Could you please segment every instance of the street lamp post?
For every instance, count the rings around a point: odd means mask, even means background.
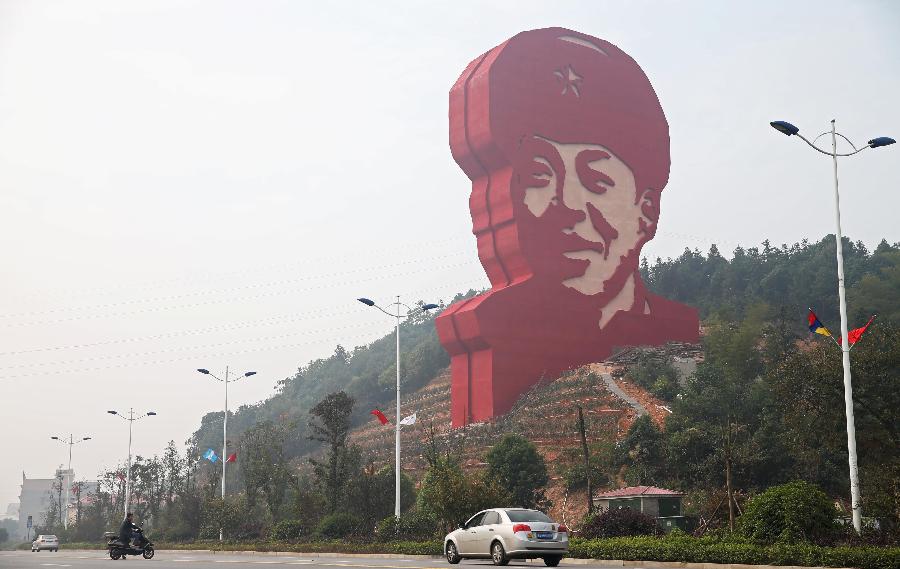
[[[132,442],[132,435],[133,423],[144,418],[157,415],[154,411],[149,411],[142,415],[135,417],[133,408],[129,408],[128,416],[115,410],[109,410],[107,413],[121,418],[129,423],[129,432],[128,455],[126,474],[126,490],[124,514],[127,516],[130,506],[131,488],[130,477],[130,473],[132,454],[131,450]]]
[[[788,136],[795,135],[815,150],[833,158],[835,214],[836,228],[836,251],[841,329],[841,344],[843,372],[844,393],[850,476],[852,517],[853,525],[858,534],[861,530],[861,504],[857,457],[850,361],[850,344],[848,338],[848,327],[843,262],[838,175],[838,157],[852,156],[868,148],[877,148],[894,144],[895,140],[888,137],[880,137],[869,140],[865,146],[858,148],[846,137],[835,130],[835,120],[831,120],[831,131],[824,132],[811,141],[799,133],[799,128],[785,121],[774,121],[770,123],[773,128]],[[832,143],[830,152],[816,146],[816,140],[830,133]],[[837,136],[850,144],[854,151],[847,153],[837,153]]]
[[[408,318],[438,307],[438,304],[424,304],[414,309],[400,301],[400,296],[396,296],[397,300],[387,306],[396,308],[396,313],[392,313],[379,306],[373,301],[367,298],[356,299],[367,306],[376,308],[396,320],[396,411],[395,434],[395,517],[400,518],[400,423],[401,419],[400,382],[400,326],[403,318]],[[405,315],[400,311],[403,307],[407,310]]]
[[[196,370],[199,372],[210,376],[224,384],[224,393],[225,397],[223,429],[223,443],[221,461],[222,459],[222,473],[221,496],[224,503],[225,495],[225,478],[227,458],[227,428],[228,406],[228,384],[243,378],[253,376],[258,372],[253,371],[249,371],[238,377],[233,379],[230,378],[229,366],[226,367],[224,380],[207,370],[202,368]],[[220,527],[219,541],[223,541],[224,536],[223,528]]]
[[[79,440],[75,440],[70,432],[69,438],[67,439],[56,436],[51,436],[50,438],[64,444],[68,444],[69,448],[68,473],[70,478],[66,486],[66,496],[64,518],[64,528],[68,530],[68,523],[69,493],[71,484],[72,448],[74,445],[85,441],[91,440],[91,437],[83,437]]]

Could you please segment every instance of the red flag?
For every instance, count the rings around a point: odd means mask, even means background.
[[[861,337],[873,321],[876,316],[877,315],[873,315],[864,326],[856,329],[850,330],[848,333],[848,338],[850,346],[852,346],[859,341]],[[838,343],[842,345],[842,337],[838,336]]]
[[[236,462],[237,457],[237,453],[231,453],[226,460],[226,464],[228,462]]]
[[[386,425],[389,422],[387,418],[383,413],[383,412],[378,409],[374,409],[369,413],[371,414],[378,418],[382,425]]]

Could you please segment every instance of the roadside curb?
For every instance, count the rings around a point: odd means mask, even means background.
[[[616,560],[575,558],[566,557],[562,562],[572,565],[602,565],[612,567],[624,567],[644,569],[852,569],[850,568],[824,568],[820,567],[729,564],[646,561]],[[181,549],[157,550],[157,553],[176,554],[203,553],[214,555],[260,556],[290,557],[333,558],[402,559],[426,559],[430,560],[443,559],[442,555],[411,555],[382,553],[362,554],[357,553],[264,551],[240,550],[231,551],[225,550]],[[92,552],[105,551],[102,549],[64,549],[62,551],[81,552]]]

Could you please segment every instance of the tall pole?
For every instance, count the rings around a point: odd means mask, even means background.
[[[72,433],[70,433],[69,442],[68,441],[69,449],[68,473],[70,478],[66,486],[66,492],[65,507],[63,515],[64,524],[64,528],[68,530],[68,511],[70,495],[69,494],[71,482],[71,472],[72,452],[72,448],[74,444],[74,438]]]
[[[861,532],[861,516],[860,491],[858,472],[855,428],[850,361],[850,348],[848,336],[848,325],[844,277],[838,172],[835,120],[831,120],[832,153],[833,161],[836,233],[836,249],[841,326],[841,344],[844,390],[849,468],[850,472],[851,492],[852,523],[857,533]]]
[[[401,510],[400,497],[401,485],[400,458],[401,446],[400,442],[401,416],[400,383],[400,327],[402,318],[409,318],[440,306],[436,304],[423,304],[415,309],[401,302],[398,294],[394,304],[396,311],[389,312],[368,298],[358,298],[357,300],[367,306],[376,308],[384,314],[396,319],[396,410],[395,433],[395,517],[399,518]],[[407,308],[405,316],[400,309]]]
[[[223,427],[223,447],[221,461],[222,459],[222,486],[221,493],[224,509],[225,491],[225,480],[227,457],[227,428],[228,406],[228,394],[229,368],[227,365],[226,370],[224,383],[225,389],[225,405]],[[223,527],[220,527],[219,541],[222,542],[224,537],[223,532]]]
[[[126,478],[125,516],[127,516],[130,506],[131,489],[130,472],[132,457],[132,431],[134,419],[134,415],[133,408],[130,408],[128,421],[129,423],[129,432],[128,455]]]
[[[400,454],[401,450],[400,431],[401,412],[400,407],[401,403],[400,398],[400,335],[401,313],[400,295],[397,296],[396,335],[396,411],[395,434],[396,439],[395,458],[395,517],[399,518],[401,513],[400,498],[401,477],[400,468]]]

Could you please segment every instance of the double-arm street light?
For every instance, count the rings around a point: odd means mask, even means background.
[[[133,408],[129,408],[128,415],[119,412],[114,410],[108,410],[106,413],[117,416],[128,422],[129,426],[128,461],[127,460],[126,478],[125,515],[128,513],[130,506],[131,488],[130,477],[130,473],[132,454],[131,450],[132,442],[132,431],[134,422],[150,416],[156,416],[155,411],[147,411],[145,414],[135,417]]]
[[[221,460],[222,462],[222,473],[221,496],[224,502],[225,494],[225,478],[227,459],[227,428],[228,406],[228,384],[256,374],[257,372],[253,371],[249,371],[239,376],[232,378],[228,367],[226,366],[224,379],[218,377],[207,369],[200,368],[196,370],[201,373],[209,376],[224,384],[224,393],[225,399],[224,410],[223,433],[223,443]],[[220,532],[219,539],[223,542],[223,528],[220,527]]]
[[[877,148],[894,144],[895,140],[888,137],[880,137],[869,140],[865,146],[858,148],[846,137],[835,130],[835,120],[831,120],[831,131],[823,132],[811,141],[799,133],[799,128],[785,121],[776,121],[769,123],[773,128],[788,136],[796,136],[815,150],[833,159],[835,212],[836,228],[836,250],[841,327],[841,342],[846,420],[850,476],[852,516],[853,526],[858,533],[861,529],[861,509],[853,406],[850,361],[850,343],[848,339],[848,328],[843,263],[839,189],[838,184],[838,157],[853,156],[868,148]],[[853,148],[853,152],[837,153],[837,137],[843,138]],[[816,142],[822,137],[831,134],[831,152],[816,146]]]
[[[395,302],[387,305],[394,308],[395,312],[388,311],[366,297],[356,299],[367,306],[376,308],[387,315],[396,319],[396,411],[395,434],[395,517],[400,518],[400,423],[401,419],[400,384],[400,327],[402,319],[412,317],[432,309],[440,307],[436,304],[426,304],[413,308],[401,302],[398,295]],[[406,313],[401,312],[405,307]]]
[[[72,480],[71,481],[72,473],[72,447],[76,444],[86,441],[91,440],[91,437],[83,437],[77,440],[70,434],[68,439],[62,437],[54,436],[49,437],[52,439],[69,446],[68,472],[69,480],[66,484],[66,497],[64,514],[64,528],[68,529],[68,523],[69,493]]]

